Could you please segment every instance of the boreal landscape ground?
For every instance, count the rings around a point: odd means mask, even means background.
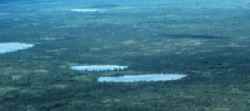
[[[0,55],[0,111],[250,111],[250,20],[250,4],[248,0],[228,0],[224,1],[212,0],[10,0],[0,0],[0,43],[11,42],[19,42],[35,44],[34,48]],[[148,74],[150,73],[175,73],[186,74],[187,77],[177,81],[154,82],[116,83],[97,83],[97,78],[101,76],[113,76],[131,74]],[[129,67],[126,71],[102,72],[80,72],[71,70],[70,66],[80,64],[110,64],[125,65]],[[89,11],[76,12],[71,9],[97,9],[102,11]]]

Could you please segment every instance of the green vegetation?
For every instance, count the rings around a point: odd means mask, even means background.
[[[47,0],[43,1],[35,0],[32,2],[19,1],[18,2],[0,3],[0,42],[22,42],[36,44],[33,48],[26,50],[0,55],[0,111],[249,111],[250,109],[250,55],[250,36],[249,9],[240,6],[243,0],[239,2],[228,1],[226,6],[219,8],[214,6],[222,6],[224,2],[218,4],[212,0],[202,8],[202,4],[199,9],[193,5],[197,2],[191,2],[190,5],[183,1],[186,5],[182,7],[182,3],[165,0],[155,2],[143,0],[143,3],[132,1],[128,3],[123,1],[118,3],[114,1],[107,1],[106,5],[98,5],[98,2],[93,5],[76,0],[69,2],[62,0],[51,1]],[[188,74],[188,77],[181,80],[168,82],[136,83],[97,83],[97,78],[101,76],[110,76],[130,74],[149,73],[162,73],[160,72],[173,73],[179,73]],[[129,66],[129,69],[121,72],[109,72],[83,73],[71,70],[69,67],[76,64],[119,64]],[[95,7],[100,8],[112,8],[111,12],[86,14],[73,13],[67,10],[72,8]],[[123,6],[132,8],[122,8]]]

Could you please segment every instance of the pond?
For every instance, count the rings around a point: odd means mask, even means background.
[[[128,66],[113,65],[81,65],[77,66],[71,66],[72,71],[73,70],[87,72],[96,72],[111,71],[119,71],[124,70],[128,68]]]
[[[113,77],[100,77],[98,78],[98,82],[115,82],[115,83],[119,82],[123,83],[140,82],[151,82],[164,81],[168,81],[179,80],[187,76],[188,75],[180,74],[144,74],[140,75],[128,75]]]
[[[17,51],[26,49],[31,48],[35,45],[31,44],[24,43],[14,42],[8,42],[6,43],[0,43],[0,54],[3,54],[12,52],[16,52]]]

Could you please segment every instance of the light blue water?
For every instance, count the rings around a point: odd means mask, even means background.
[[[164,81],[162,82],[166,81],[170,81],[179,80],[185,77],[186,77],[186,75],[180,74],[141,74],[137,75],[127,75],[115,77],[100,77],[98,78],[98,82],[103,82],[120,83],[127,83],[144,82],[153,82]]]
[[[14,42],[12,43],[0,43],[0,54],[10,53],[11,52],[15,52],[21,50],[32,48],[34,45],[33,44],[21,43]]]

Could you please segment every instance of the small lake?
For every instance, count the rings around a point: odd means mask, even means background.
[[[93,12],[91,13],[96,12],[102,12],[105,10],[94,8],[74,8],[76,9],[71,9],[72,12],[76,12],[85,13],[90,13]]]
[[[113,77],[100,77],[98,78],[98,82],[108,82],[123,83],[140,82],[151,82],[164,81],[168,81],[179,80],[187,76],[188,75],[180,74],[145,74],[141,75],[128,75]]]
[[[17,51],[26,49],[31,48],[35,45],[31,44],[24,43],[14,42],[9,42],[7,43],[0,43],[0,54],[3,54],[12,52],[16,52]]]
[[[71,66],[72,71],[73,70],[85,72],[96,72],[111,71],[120,71],[124,70],[128,68],[128,66],[113,65],[81,65],[77,66]]]

